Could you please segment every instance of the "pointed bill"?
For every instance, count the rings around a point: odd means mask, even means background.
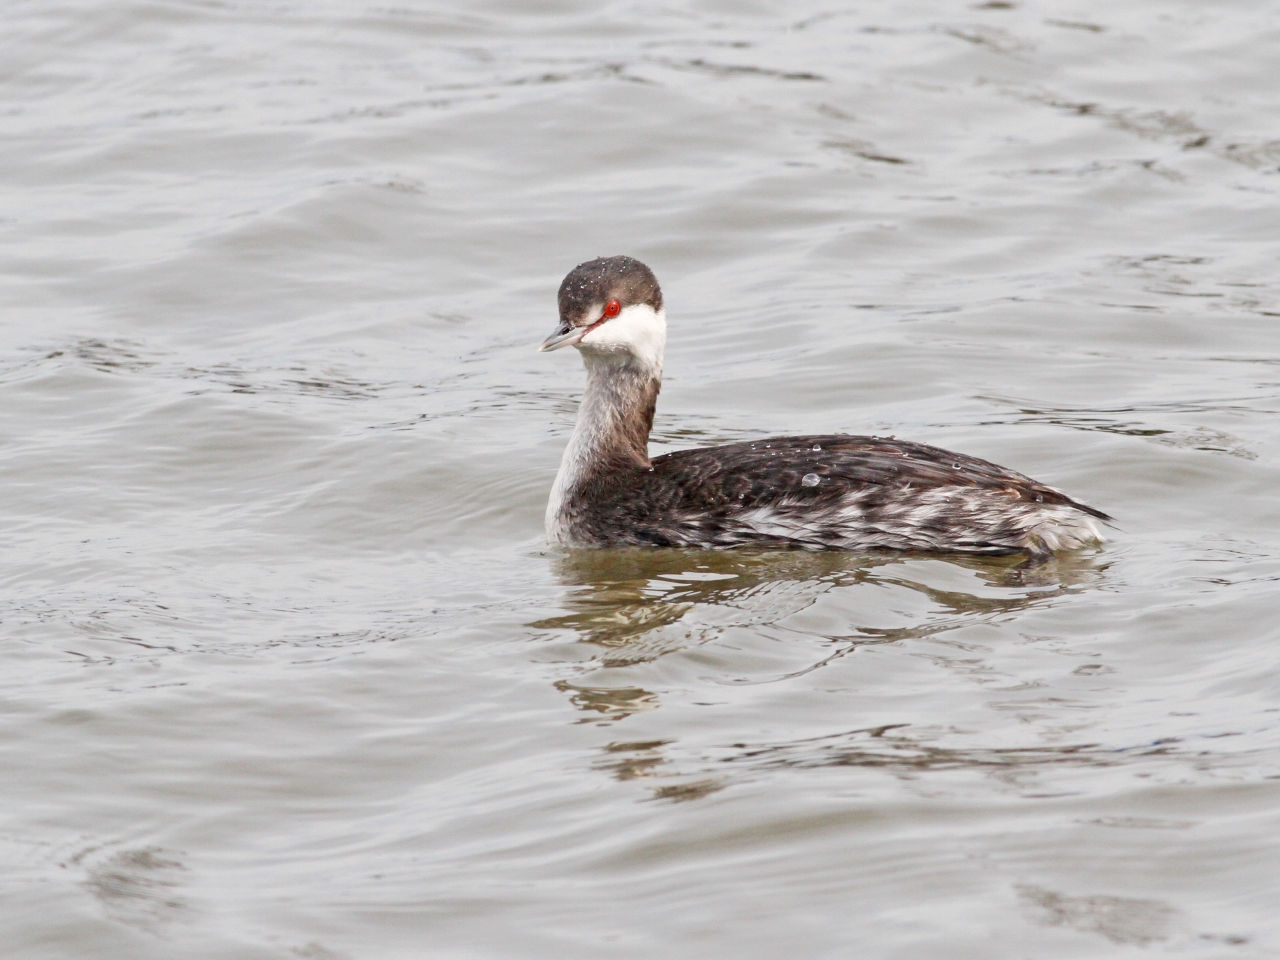
[[[576,344],[590,327],[574,327],[566,321],[562,321],[556,330],[542,342],[538,348],[539,352],[543,352],[555,350],[565,346]]]

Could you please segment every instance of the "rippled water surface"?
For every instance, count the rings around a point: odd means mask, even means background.
[[[1280,8],[1265,2],[685,3],[66,2],[11,2],[0,40],[0,508],[5,533],[0,601],[0,954],[25,958],[880,958],[1272,957],[1280,954],[1280,496],[1280,125],[1274,103]],[[573,263],[617,251],[646,259],[664,282],[672,327],[654,451],[787,432],[888,432],[993,458],[1063,488],[1119,518],[1111,543],[1035,569],[1003,561],[703,552],[558,552],[542,544],[542,510],[583,382],[576,356],[533,351],[554,324],[554,288]]]

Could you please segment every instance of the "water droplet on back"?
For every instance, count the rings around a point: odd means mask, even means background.
[[[812,487],[816,486],[821,482],[821,478],[815,473],[810,472],[804,475],[801,481],[802,485],[806,487]]]

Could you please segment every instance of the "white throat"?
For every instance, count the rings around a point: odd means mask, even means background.
[[[601,360],[614,364],[633,365],[652,377],[661,377],[666,338],[666,318],[664,309],[655,310],[650,305],[642,303],[626,306],[620,313],[589,332],[577,345],[589,370],[594,361]]]

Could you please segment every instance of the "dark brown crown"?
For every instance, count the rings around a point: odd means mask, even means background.
[[[587,314],[613,299],[618,299],[623,307],[646,302],[656,311],[661,309],[663,301],[660,287],[654,274],[645,264],[633,258],[621,255],[594,259],[578,265],[566,275],[559,288],[558,303],[561,322],[577,325],[593,322],[598,317]]]

